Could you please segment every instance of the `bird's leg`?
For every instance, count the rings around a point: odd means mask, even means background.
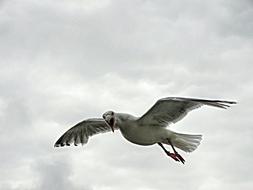
[[[168,142],[171,146],[173,150],[176,157],[184,164],[185,160],[184,159],[175,149],[173,145],[169,139]]]
[[[176,161],[181,161],[177,158],[176,154],[172,153],[165,149],[165,148],[162,143],[159,142],[158,145],[161,146],[161,147],[168,156],[169,156]]]

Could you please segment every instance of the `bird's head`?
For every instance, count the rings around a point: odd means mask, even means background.
[[[114,133],[114,128],[116,119],[115,118],[115,113],[112,111],[109,111],[105,112],[102,116],[106,122],[111,128]]]

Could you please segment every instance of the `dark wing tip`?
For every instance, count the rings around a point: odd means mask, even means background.
[[[55,143],[54,146],[55,147],[61,147],[65,146],[65,143],[61,143],[59,144]]]
[[[236,104],[238,103],[235,101],[225,101],[219,100],[215,102],[218,104],[216,105],[218,105],[222,108],[226,109],[230,107],[231,105]]]
[[[237,104],[239,102],[233,101],[228,101],[228,104]]]
[[[63,136],[65,135],[62,135],[56,142],[54,145],[54,147],[62,147],[66,145],[69,146],[71,145],[69,143],[65,143],[63,140]]]
[[[59,138],[54,145],[54,147],[60,147],[62,143],[61,142],[61,138]]]
[[[229,108],[232,104],[237,104],[237,102],[235,101],[218,100],[203,99],[191,98],[190,98],[187,100],[194,101],[204,104],[212,106],[221,108],[225,109]]]

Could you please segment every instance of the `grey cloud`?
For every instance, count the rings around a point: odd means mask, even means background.
[[[67,161],[65,161],[65,158],[61,158],[52,161],[51,159],[49,160],[38,160],[35,166],[34,165],[34,170],[38,172],[39,178],[35,189],[47,189],[51,190],[56,189],[60,189],[64,190],[65,189],[74,189],[72,190],[82,189],[87,190],[91,188],[85,187],[80,188],[75,186],[74,183],[70,178],[72,172],[71,167]]]
[[[86,15],[78,9],[76,15],[71,14],[65,10],[59,10],[51,9],[46,6],[38,7],[39,10],[34,13],[33,17],[23,30],[36,30],[32,35],[27,36],[25,31],[19,31],[23,37],[29,49],[33,49],[33,55],[20,51],[26,55],[33,57],[34,64],[46,64],[47,61],[53,62],[53,67],[60,72],[65,72],[64,68],[68,68],[67,72],[71,71],[81,76],[86,79],[93,75],[98,77],[106,72],[115,72],[126,77],[129,76],[136,78],[141,75],[142,77],[149,78],[146,72],[151,72],[156,68],[160,72],[159,68],[164,67],[165,64],[170,65],[169,72],[177,64],[187,66],[184,62],[190,59],[195,62],[196,67],[201,68],[208,64],[207,60],[210,60],[209,51],[217,51],[216,56],[218,57],[224,50],[217,48],[217,44],[213,43],[219,41],[220,37],[216,39],[212,39],[210,30],[215,31],[217,27],[211,28],[204,23],[209,22],[209,18],[195,22],[177,19],[171,23],[159,21],[166,17],[171,18],[171,12],[178,10],[174,7],[188,7],[186,11],[182,11],[180,16],[188,16],[197,12],[193,9],[199,6],[185,6],[181,3],[177,3],[173,1],[167,4],[163,1],[157,6],[153,6],[157,11],[155,15],[149,7],[149,1],[144,4],[136,3],[136,7],[132,9],[131,4],[123,1],[121,5],[111,3],[107,8],[94,15]],[[29,12],[20,15],[21,24],[27,17],[31,18]],[[163,15],[157,13],[167,8],[169,8],[163,11],[170,15]],[[215,59],[212,64],[218,65],[219,60]],[[196,52],[195,50],[198,46],[204,47]],[[194,28],[198,29],[199,33],[197,37]],[[233,20],[228,19],[229,23],[233,24]],[[106,67],[100,67],[101,64],[106,64]],[[156,15],[157,19],[151,20]],[[198,11],[204,12],[204,8]],[[143,65],[146,66],[143,73]],[[217,14],[211,11],[210,14]],[[199,2],[198,5],[204,5]],[[156,66],[152,66],[154,62]],[[24,48],[19,47],[19,50]],[[47,46],[51,47],[49,50]]]
[[[237,1],[228,1],[223,4],[224,8],[223,11],[224,9],[223,15],[219,22],[218,22],[221,33],[225,36],[234,35],[241,37],[244,37],[252,40],[252,34],[253,30],[251,18],[253,14],[253,6],[252,1],[246,0],[240,3]]]

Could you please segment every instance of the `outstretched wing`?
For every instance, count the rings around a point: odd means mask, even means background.
[[[194,109],[198,108],[204,105],[212,106],[225,109],[231,105],[229,104],[234,104],[237,102],[229,101],[215,100],[195,99],[191,98],[171,97],[167,97],[169,98],[164,98],[159,100],[141,117],[140,117],[138,121],[140,125],[154,125],[162,127],[166,127],[167,126],[171,123],[175,123],[180,120],[187,115],[187,113]]]
[[[94,119],[88,119],[81,122],[77,124],[64,133],[56,142],[54,146],[56,147],[63,146],[70,146],[73,142],[76,147],[78,144],[82,144],[82,145],[87,143],[90,136],[100,133],[108,132],[112,130],[111,129],[109,125],[107,125],[104,119],[96,118]]]

